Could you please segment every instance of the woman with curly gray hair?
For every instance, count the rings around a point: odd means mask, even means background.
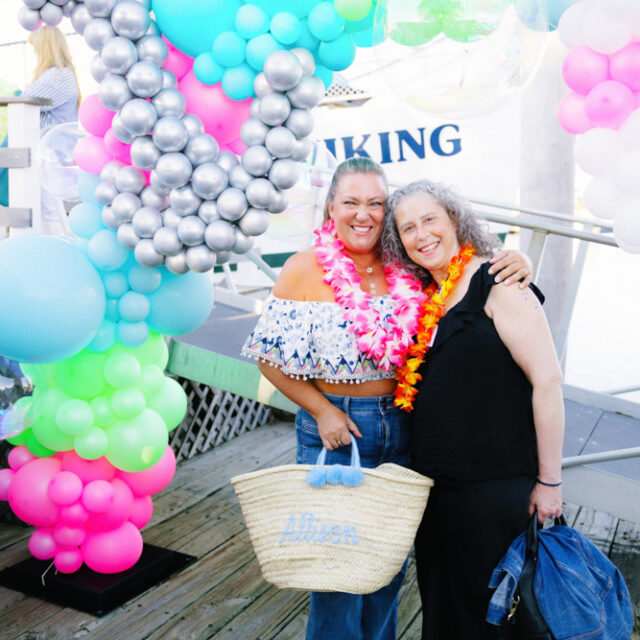
[[[562,514],[560,469],[564,421],[560,368],[541,303],[542,295],[533,285],[523,288],[497,286],[489,273],[491,245],[468,203],[443,185],[423,180],[400,189],[387,199],[387,214],[381,239],[385,258],[419,275],[429,287],[416,344],[397,378],[396,403],[411,412],[409,429],[411,468],[436,480],[415,542],[416,562],[423,609],[423,640],[485,640],[509,637],[507,630],[491,626],[485,619],[491,593],[487,587],[492,572],[514,538],[524,530],[535,512],[540,521]]]

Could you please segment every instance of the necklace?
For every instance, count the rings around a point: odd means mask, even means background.
[[[375,280],[373,273],[375,272],[373,266],[367,266],[365,271],[368,276],[369,281],[368,285],[372,298],[377,296]]]
[[[445,301],[453,290],[455,284],[462,275],[464,268],[476,251],[472,246],[463,246],[458,255],[453,257],[447,269],[447,273],[439,289],[432,283],[426,290],[427,299],[421,305],[416,342],[407,349],[409,356],[403,366],[399,367],[396,376],[398,382],[396,390],[394,404],[408,412],[412,411],[414,398],[418,391],[415,386],[422,377],[418,370],[433,343],[437,326],[445,311]]]
[[[421,291],[421,282],[396,265],[385,266],[384,271],[389,291],[395,303],[394,310],[383,327],[379,311],[372,307],[373,296],[360,288],[361,278],[358,274],[353,260],[345,253],[342,241],[335,236],[335,223],[330,218],[322,228],[316,231],[315,252],[317,260],[325,272],[323,282],[332,288],[336,302],[345,308],[343,319],[349,323],[349,330],[355,333],[357,347],[367,358],[375,361],[378,369],[389,370],[392,365],[400,366],[406,353],[413,342],[412,338],[418,327],[418,313],[425,296]],[[366,270],[370,277],[370,288],[375,296],[375,283],[373,279],[373,266]]]

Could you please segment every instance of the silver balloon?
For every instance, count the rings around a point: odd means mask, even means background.
[[[304,161],[309,155],[312,151],[313,145],[309,138],[303,138],[296,141],[293,152],[289,159],[296,161]]]
[[[109,38],[110,38],[116,35],[109,21],[103,18],[93,18],[85,27],[83,33],[84,38],[90,48],[96,51],[100,51],[103,46]]]
[[[182,150],[187,144],[189,137],[187,129],[180,119],[174,116],[166,116],[158,119],[153,128],[152,135],[153,142],[162,152],[174,152]]]
[[[99,53],[97,53],[91,60],[89,68],[90,72],[92,76],[96,82],[100,83],[110,72]]]
[[[100,55],[106,66],[111,73],[120,74],[125,74],[129,69],[138,59],[136,48],[129,39],[118,36],[108,39],[102,49]]]
[[[217,220],[221,220],[221,216],[218,212],[216,203],[212,200],[204,200],[200,206],[198,212],[198,216],[207,224]]]
[[[186,108],[186,100],[183,94],[177,89],[162,88],[152,99],[152,103],[159,117],[172,116],[180,118],[185,114]]]
[[[155,64],[159,67],[162,67],[166,61],[168,54],[168,47],[162,38],[155,35],[144,35],[136,44],[137,53],[139,59],[149,61]]]
[[[308,49],[304,48],[295,48],[290,51],[298,58],[302,66],[305,76],[310,76],[314,73],[315,69],[315,60],[313,55]]]
[[[121,0],[114,8],[111,14],[111,23],[114,29],[118,34],[135,41],[143,37],[147,31],[150,25],[150,18],[148,9],[139,3],[131,0]]]
[[[85,28],[92,18],[91,14],[84,4],[78,4],[73,10],[71,14],[71,22],[74,29],[78,34],[83,35]]]
[[[151,207],[143,207],[136,211],[132,220],[132,225],[135,232],[142,238],[152,238],[157,230],[162,227],[162,217],[159,211]]]
[[[130,151],[132,160],[135,165],[144,170],[150,170],[154,168],[156,163],[162,153],[155,145],[150,136],[140,136],[133,141]]]
[[[110,206],[104,206],[101,213],[101,218],[104,225],[108,228],[113,230],[117,230],[122,223],[120,219],[116,216]]]
[[[48,2],[39,11],[41,19],[46,25],[51,26],[57,26],[62,20],[64,16],[62,9],[54,4]]]
[[[226,150],[222,150],[219,154],[216,162],[224,171],[229,172],[233,166],[239,165],[240,161],[236,155],[230,151]]]
[[[189,139],[184,152],[195,167],[202,164],[215,162],[219,153],[219,146],[215,138],[206,133],[193,136]]]
[[[242,140],[248,147],[256,145],[263,145],[267,134],[269,132],[269,128],[263,121],[258,118],[249,118],[241,125],[240,135]]]
[[[104,165],[100,173],[101,180],[114,182],[120,168],[124,166],[124,162],[117,160],[112,160]]]
[[[241,254],[245,253],[251,249],[254,243],[253,238],[249,237],[238,228],[234,228],[235,238],[234,246],[230,249],[235,253]]]
[[[122,108],[119,115],[122,123],[129,133],[138,136],[149,134],[157,121],[157,114],[152,104],[146,100],[139,98],[135,98],[128,101]]]
[[[133,166],[125,165],[119,169],[115,180],[115,184],[117,188],[121,193],[126,192],[138,194],[143,190],[146,185],[146,179],[142,171]]]
[[[162,212],[163,227],[168,227],[177,228],[183,218],[176,210],[170,207]]]
[[[162,85],[163,89],[178,89],[179,87],[177,78],[174,73],[167,69],[163,68],[162,70],[161,68],[163,79]]]
[[[114,182],[112,181],[102,180],[97,186],[94,193],[94,197],[99,204],[106,205],[110,204],[119,192]]]
[[[255,94],[260,98],[269,93],[273,92],[274,88],[270,85],[265,76],[264,73],[260,72],[255,77],[253,85]]]
[[[238,224],[239,228],[248,236],[256,236],[260,235],[266,231],[269,225],[270,218],[268,213],[264,209],[250,208],[240,220]]]
[[[172,188],[172,187],[164,183],[159,177],[155,169],[151,171],[149,179],[151,185],[157,193],[168,196]]]
[[[23,0],[23,4],[28,8],[32,10],[38,10],[45,4],[47,0]]]
[[[189,215],[191,216],[184,217],[177,229],[178,238],[187,246],[196,246],[200,244],[204,241],[204,235],[206,224],[196,215]]]
[[[234,226],[230,223],[224,220],[214,220],[206,228],[204,236],[205,241],[208,247],[214,251],[225,251],[231,249],[235,242],[235,237]]]
[[[244,214],[248,208],[248,204],[244,192],[235,188],[231,187],[224,190],[217,198],[217,206],[220,216],[226,220],[233,221],[240,219]]]
[[[243,190],[245,190],[249,183],[254,179],[252,175],[247,172],[241,165],[237,165],[232,167],[228,173],[229,180],[229,184],[233,187]]]
[[[287,120],[291,111],[291,105],[288,99],[283,94],[273,92],[260,99],[258,109],[258,115],[263,122],[271,126],[275,126],[281,124]]]
[[[176,228],[164,226],[157,230],[153,237],[153,245],[156,250],[166,256],[176,255],[183,247],[182,241],[179,239]]]
[[[189,216],[195,213],[199,208],[202,201],[194,192],[191,186],[187,184],[183,186],[172,189],[169,198],[170,206],[181,215],[184,216]]]
[[[134,215],[142,206],[141,199],[133,193],[124,192],[118,194],[114,199],[111,205],[111,208],[115,216],[122,222],[132,222]]]
[[[127,81],[121,76],[113,74],[108,74],[100,83],[98,87],[98,95],[100,100],[104,107],[110,110],[117,111],[132,99],[133,95],[129,89]]]
[[[227,187],[228,183],[227,173],[221,167],[214,163],[205,163],[195,167],[191,180],[191,185],[195,193],[203,199],[213,200]]]
[[[73,11],[76,7],[77,5],[75,1],[76,0],[68,0],[68,2],[62,6],[63,15],[70,18],[72,15]]]
[[[162,265],[165,260],[164,256],[154,247],[152,239],[144,238],[139,241],[135,247],[134,254],[136,261],[143,266],[150,267],[156,267]]]
[[[251,117],[255,117],[258,118],[259,116],[259,111],[260,99],[256,98],[254,98],[250,104],[249,112]]]
[[[220,265],[226,263],[230,261],[232,257],[232,253],[229,251],[219,251],[217,252],[216,253],[216,265]]]
[[[303,75],[303,68],[298,58],[290,52],[285,50],[278,50],[271,53],[265,60],[263,71],[266,79],[271,86],[278,91],[285,91],[291,89],[299,83]]]
[[[150,36],[155,36],[160,37],[162,34],[161,30],[157,23],[153,20],[150,20],[150,23],[145,35]],[[147,2],[143,3],[148,6],[148,10],[150,10],[150,0]],[[135,0],[138,1],[140,0]]]
[[[180,251],[179,253],[173,256],[167,256],[165,259],[165,265],[168,270],[173,273],[177,275],[182,275],[188,272],[189,268],[186,261],[186,251]]]
[[[117,233],[117,238],[120,244],[130,250],[133,250],[140,241],[141,240],[134,230],[132,225],[129,223],[124,223],[119,226]]]
[[[192,172],[192,165],[186,156],[181,153],[174,152],[170,153],[166,153],[161,156],[156,164],[155,171],[161,183],[171,187],[179,187],[184,185],[188,182]]]
[[[313,76],[309,77],[303,77],[297,85],[286,93],[287,97],[290,101],[294,108],[311,109],[317,106],[324,96],[325,92],[324,83],[318,77]]]
[[[242,165],[247,172],[254,176],[261,176],[267,173],[271,166],[272,162],[272,158],[270,152],[263,146],[257,145],[250,147],[243,152],[241,159]]]
[[[245,192],[247,200],[252,207],[265,208],[269,206],[275,196],[275,189],[271,182],[264,178],[256,178],[246,187]]]
[[[291,109],[291,113],[285,122],[285,126],[292,131],[297,138],[303,138],[307,136],[312,132],[314,124],[313,117],[307,109]]]
[[[38,29],[42,22],[39,11],[30,9],[25,6],[21,6],[18,11],[17,17],[20,25],[25,29],[29,31],[34,31]]]
[[[136,136],[128,131],[121,119],[120,113],[116,113],[113,118],[111,125],[111,129],[116,138],[122,142],[126,144],[131,144],[136,138]]]
[[[294,186],[299,177],[298,172],[298,166],[296,162],[288,159],[279,159],[274,162],[269,172],[268,176],[271,183],[278,189],[288,189]]]
[[[206,272],[212,269],[215,264],[215,256],[213,252],[204,245],[202,245],[191,247],[186,251],[186,263],[191,270],[202,273]]]
[[[187,114],[182,117],[183,124],[187,127],[190,137],[204,133],[204,126],[200,118],[194,114]]]
[[[268,212],[276,214],[284,211],[287,209],[289,202],[288,197],[286,193],[282,191],[276,190],[275,195],[267,209]]]
[[[163,88],[163,78],[161,70],[154,63],[147,61],[140,61],[132,66],[127,75],[127,80],[130,90],[137,96],[144,98],[149,98],[154,96]],[[131,5],[131,2],[126,3]]]
[[[93,17],[109,18],[112,11],[118,0],[85,0],[85,5]]]
[[[277,158],[287,158],[291,156],[295,148],[296,142],[296,137],[290,130],[284,127],[275,127],[267,132],[264,145],[271,154]]]
[[[169,207],[169,197],[158,192],[153,187],[149,186],[144,188],[140,195],[142,205],[153,207],[161,211],[163,211]]]

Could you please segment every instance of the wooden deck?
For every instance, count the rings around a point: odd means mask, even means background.
[[[173,482],[155,501],[154,517],[144,532],[144,541],[196,556],[198,561],[183,571],[101,618],[44,602],[0,586],[0,640],[74,640],[78,639],[99,640],[189,640],[193,639],[240,640],[301,640],[304,636],[309,598],[305,592],[283,591],[269,585],[261,577],[229,478],[235,474],[291,462],[295,459],[295,437],[291,422],[265,426],[180,464]],[[583,531],[617,563],[629,584],[637,607],[640,596],[640,526],[573,505],[567,505],[565,511],[569,524]],[[398,637],[403,640],[419,640],[421,615],[414,568],[411,564],[401,593]],[[27,542],[30,529],[0,522],[0,569],[28,557]]]

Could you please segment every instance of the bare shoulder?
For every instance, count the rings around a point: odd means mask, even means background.
[[[293,300],[310,300],[325,299],[322,295],[318,298],[318,292],[327,286],[322,283],[323,272],[317,261],[313,248],[295,254],[286,260],[276,283],[273,289],[273,293],[276,297]]]
[[[486,303],[485,310],[488,316],[491,317],[497,312],[504,312],[516,314],[537,313],[542,312],[542,306],[538,298],[531,288],[527,287],[523,290],[516,286],[507,286],[501,283],[492,287]]]

